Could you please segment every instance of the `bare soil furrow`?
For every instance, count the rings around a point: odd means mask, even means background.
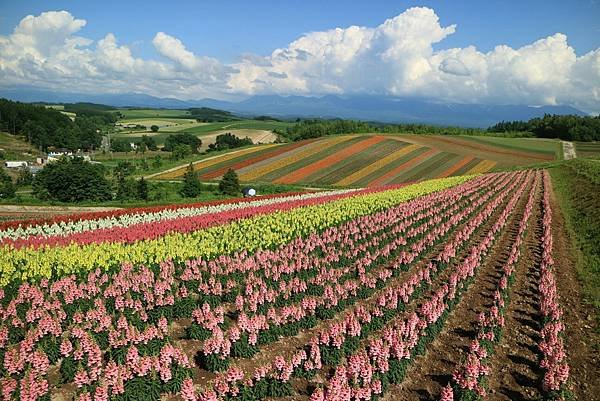
[[[500,235],[479,271],[473,284],[463,296],[460,302],[450,314],[441,333],[427,348],[426,354],[418,357],[410,369],[404,382],[399,385],[391,387],[383,400],[387,401],[398,400],[437,400],[442,387],[448,383],[457,364],[466,353],[471,340],[476,337],[476,330],[479,312],[492,305],[493,294],[501,277],[501,269],[503,264],[508,258],[510,250],[510,245],[516,238],[518,231],[518,224],[523,215],[525,205],[527,200],[525,195],[532,186],[528,186],[505,228]]]

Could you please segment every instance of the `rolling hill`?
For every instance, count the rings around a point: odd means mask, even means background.
[[[341,135],[284,144],[271,144],[238,150],[199,161],[194,166],[201,180],[209,181],[218,179],[230,168],[236,170],[242,182],[269,182],[273,183],[343,187],[364,187],[395,184],[433,178],[479,173],[515,166],[554,160],[560,152],[559,142],[533,139],[512,139],[505,143],[492,138],[415,135]],[[186,165],[157,175],[157,179],[178,179],[185,173]]]

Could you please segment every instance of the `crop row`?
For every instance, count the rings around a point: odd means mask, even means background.
[[[245,250],[250,252],[275,247],[293,240],[361,216],[378,212],[411,199],[448,188],[469,180],[472,177],[452,177],[408,186],[398,189],[364,194],[320,204],[254,216],[207,228],[185,233],[171,232],[159,238],[138,240],[130,244],[111,242],[84,245],[72,244],[66,246],[44,247],[37,249],[30,247],[15,249],[9,246],[0,247],[0,285],[5,285],[15,280],[24,280],[61,277],[68,274],[88,272],[97,268],[104,269],[114,268],[125,262],[151,264],[170,258],[179,261],[200,257],[209,258]],[[147,236],[146,230],[129,234],[135,238]],[[183,225],[189,224],[185,218],[179,222]]]
[[[485,378],[489,373],[489,364],[494,348],[501,339],[502,333],[504,327],[506,310],[510,301],[509,292],[512,284],[515,280],[516,267],[521,255],[521,248],[530,219],[534,205],[536,189],[539,185],[540,177],[538,173],[528,199],[523,216],[520,222],[515,240],[511,247],[507,261],[502,265],[502,273],[493,297],[493,302],[491,306],[479,314],[475,337],[469,345],[469,352],[453,373],[453,381],[452,386],[448,385],[442,392],[440,399],[442,401],[454,400],[461,401],[474,400],[487,395],[487,383]]]
[[[274,359],[271,365],[260,368],[247,378],[240,377],[237,367],[231,367],[225,375],[219,376],[213,389],[205,391],[198,399],[210,399],[238,394],[253,394],[258,398],[269,393],[270,389],[285,389],[292,374],[296,376],[311,376],[325,363],[337,364],[346,356],[345,360],[349,361],[361,340],[370,332],[380,328],[383,323],[404,309],[410,298],[419,296],[423,289],[440,270],[444,270],[448,264],[456,255],[450,256],[446,250],[438,254],[438,262],[417,270],[403,283],[389,288],[378,298],[376,303],[367,307],[361,303],[339,323],[333,323],[330,327],[313,338],[290,359],[286,360],[279,356]],[[504,198],[515,186],[519,180],[514,180],[500,195],[488,204],[467,226],[464,230],[460,230],[453,238],[462,238],[461,245],[465,243],[473,232],[501,205]],[[317,399],[322,396],[332,399],[341,393],[334,376],[324,390],[317,390],[313,396]],[[483,242],[484,246],[477,244],[471,252],[472,262],[461,264],[455,269],[474,269],[476,264],[473,254],[478,255],[494,241],[488,237]],[[420,321],[414,312],[408,321],[404,321],[404,328],[411,327],[418,331],[415,322]],[[524,187],[524,181],[507,206],[513,206]],[[189,380],[183,384],[189,400],[193,398]],[[500,222],[504,222],[512,207],[507,207],[500,217]],[[497,222],[492,228],[491,233],[497,232],[504,225]],[[422,305],[421,312],[428,311],[432,303]],[[457,281],[453,279],[460,276],[450,276],[450,282],[456,287]],[[371,392],[363,388],[358,390],[354,386],[352,391]],[[355,366],[359,361],[354,360],[349,366]],[[448,284],[439,287],[449,290]],[[377,380],[371,382],[377,387]]]
[[[544,192],[542,204],[543,215],[542,226],[543,230],[542,237],[542,257],[540,269],[541,273],[539,283],[540,305],[539,309],[543,319],[541,331],[541,338],[538,346],[541,354],[540,367],[544,373],[543,382],[544,397],[548,400],[565,400],[568,395],[567,382],[569,375],[569,368],[564,343],[565,327],[562,321],[563,312],[559,303],[557,287],[554,271],[552,222],[552,209],[550,203],[550,193],[549,189],[550,179],[548,172],[544,170]]]
[[[153,266],[135,266],[126,263],[117,271],[112,272],[96,269],[82,279],[70,276],[51,281],[43,279],[37,284],[23,283],[12,291],[0,291],[2,322],[0,329],[0,356],[2,360],[3,389],[7,399],[15,398],[34,399],[45,397],[48,393],[48,374],[51,366],[60,365],[60,382],[75,382],[81,398],[91,397],[101,399],[109,394],[127,396],[135,393],[145,386],[144,394],[156,395],[158,390],[177,391],[184,377],[189,375],[189,361],[173,344],[168,332],[168,319],[190,316],[202,299],[184,294],[186,286],[178,286],[177,274],[178,268],[172,261],[166,260]],[[480,184],[490,180],[480,179]]]
[[[210,331],[210,339],[204,343],[204,356],[211,359],[207,365],[211,370],[225,368],[228,364],[221,362],[233,351],[238,356],[251,356],[255,351],[254,345],[270,342],[281,334],[291,335],[302,327],[311,327],[316,323],[315,318],[332,317],[334,313],[359,299],[368,297],[378,288],[383,288],[391,278],[418,260],[421,255],[443,239],[451,229],[464,220],[496,191],[504,186],[506,182],[499,182],[495,189],[487,187],[488,193],[481,197],[466,197],[470,192],[463,194],[464,202],[455,196],[448,196],[445,202],[437,206],[431,205],[412,226],[398,223],[407,221],[405,208],[390,209],[384,213],[366,218],[364,224],[354,220],[346,228],[350,232],[359,233],[359,240],[345,239],[340,247],[333,243],[324,248],[322,241],[328,242],[327,236],[320,236],[315,244],[308,244],[308,248],[318,248],[330,261],[318,255],[308,260],[305,266],[313,266],[319,272],[313,278],[290,280],[290,286],[283,285],[270,289],[260,277],[253,277],[251,285],[246,280],[245,297],[238,295],[236,302],[238,316],[234,324],[230,324],[226,333],[218,328],[224,323],[222,306],[216,313],[207,308],[195,315],[196,321],[193,327],[207,337]],[[393,270],[383,269],[370,273],[373,267],[390,264]],[[391,222],[395,222],[386,236],[379,232]],[[476,189],[484,188],[487,180],[481,180]],[[243,350],[234,347],[240,342],[244,343]],[[257,310],[267,300],[270,306]],[[246,303],[250,303],[250,311],[244,310]],[[294,289],[293,298],[289,291],[292,284]],[[263,264],[267,271],[271,270],[268,264]],[[374,238],[372,232],[378,233]]]
[[[85,214],[70,216],[64,216],[42,221],[35,221],[12,222],[11,226],[0,229],[0,242],[15,244],[17,239],[25,239],[33,237],[44,238],[55,236],[65,236],[81,232],[119,227],[127,227],[137,224],[157,222],[179,218],[183,218],[216,213],[242,208],[282,203],[304,199],[319,198],[326,196],[357,192],[357,190],[338,190],[338,191],[295,193],[263,196],[259,198],[246,198],[233,201],[223,201],[200,204],[182,205],[176,208],[172,207],[164,207],[157,210],[141,208],[127,209],[101,213],[99,216]]]

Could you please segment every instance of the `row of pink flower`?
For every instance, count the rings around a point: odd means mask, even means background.
[[[368,400],[380,390],[381,384],[374,374],[378,372],[384,374],[388,372],[390,359],[411,359],[411,352],[418,343],[420,338],[426,334],[426,329],[437,322],[449,308],[448,302],[453,301],[457,295],[458,290],[465,289],[466,280],[474,277],[478,268],[494,242],[497,234],[505,225],[517,202],[522,195],[528,179],[515,192],[496,222],[487,233],[483,240],[473,246],[464,261],[456,265],[450,275],[447,282],[432,293],[431,297],[425,300],[417,311],[388,325],[380,338],[370,340],[368,347],[360,350],[348,358],[346,363],[337,367],[335,372],[324,388],[315,390],[311,397],[311,401],[337,401]],[[499,206],[500,202],[492,202],[495,209]],[[358,372],[353,365],[359,365],[362,369]]]
[[[360,336],[360,324],[367,322],[374,316],[382,316],[384,308],[398,308],[398,302],[407,302],[414,289],[423,282],[431,281],[431,273],[435,274],[435,265],[430,264],[416,272],[405,282],[387,290],[379,299],[377,304],[367,310],[363,305],[359,305],[340,322],[331,324],[329,328],[314,336],[307,345],[309,351],[299,350],[291,360],[283,364],[280,357],[276,358],[270,366],[260,368],[249,378],[243,381],[247,384],[267,376],[280,380],[287,381],[295,368],[301,365],[305,370],[321,369],[321,356],[320,347],[325,346],[341,347],[348,337],[355,337]],[[227,377],[223,375],[213,389],[205,391],[199,396],[198,400],[211,399],[218,396],[230,395],[236,384],[227,383]],[[488,217],[496,210],[504,198],[515,186],[518,181],[512,176],[513,183],[497,198],[493,201],[491,207],[486,207],[482,214]],[[413,343],[415,330],[419,326],[414,314],[402,326],[409,340],[404,345]],[[426,315],[431,315],[435,310],[436,302],[424,304],[421,310]],[[328,393],[332,397],[340,392],[334,381]],[[474,224],[480,224],[486,220],[476,218]],[[451,283],[455,286],[458,281],[451,279]],[[353,360],[352,366],[361,361]],[[363,388],[359,391],[365,392],[370,391]],[[194,399],[193,395],[189,396],[189,400]],[[443,288],[450,288],[446,283]],[[374,387],[378,387],[378,383],[374,383]],[[277,368],[283,365],[285,368]]]
[[[314,283],[322,283],[329,273],[323,272],[324,267],[337,263],[342,257],[356,260],[362,255],[367,257],[363,261],[370,261],[374,258],[365,241],[375,238],[371,245],[383,249],[375,251],[387,257],[395,247],[405,245],[406,241],[402,233],[408,228],[407,234],[412,236],[425,228],[409,227],[430,216],[428,209],[447,207],[452,202],[457,203],[467,196],[467,202],[474,202],[481,188],[498,182],[498,176],[477,179],[453,189],[434,194],[403,204],[396,208],[370,216],[361,217],[340,226],[327,229],[320,235],[314,234],[305,239],[299,238],[274,251],[268,250],[258,251],[252,255],[242,252],[230,256],[225,255],[209,261],[203,260],[193,260],[186,262],[187,266],[181,277],[186,281],[196,280],[201,283],[198,290],[205,294],[224,295],[236,287],[232,279],[224,286],[219,285],[219,277],[225,278],[242,273],[245,277],[246,286],[243,295],[236,301],[239,310],[244,306],[252,312],[260,304],[273,301],[277,290],[269,290],[265,284],[266,279],[277,281],[304,270],[320,270]],[[280,284],[283,293],[291,287],[292,281],[288,279],[288,286]],[[318,247],[326,256],[314,253]],[[440,222],[441,216],[435,216],[433,222]],[[393,241],[385,245],[380,245],[382,241]],[[209,281],[201,279],[208,273]],[[459,218],[454,215],[450,219]]]
[[[175,267],[171,262],[161,263],[159,275],[155,275],[151,270],[143,266],[136,268],[132,266],[124,265],[121,271],[112,276],[104,272],[96,271],[89,274],[87,282],[77,283],[74,277],[67,277],[51,283],[43,279],[39,285],[26,283],[21,286],[17,297],[10,302],[5,310],[1,310],[4,322],[9,322],[16,327],[29,327],[25,340],[8,351],[9,356],[4,362],[10,366],[11,375],[18,375],[26,371],[31,362],[27,358],[28,351],[47,335],[69,339],[78,337],[70,332],[79,328],[95,333],[108,332],[109,348],[122,347],[159,338],[166,325],[164,320],[159,321],[161,328],[148,324],[145,331],[139,332],[135,327],[128,323],[124,313],[126,308],[135,311],[144,322],[147,318],[146,311],[151,308],[174,304],[175,296],[186,296],[180,293],[184,287],[175,290]],[[72,322],[67,321],[63,306],[81,300],[93,300],[95,308],[84,313],[76,312]],[[90,373],[98,368],[91,365],[77,373],[81,383],[90,381],[82,379],[104,377],[99,373]],[[106,302],[112,299],[117,310],[116,316],[107,313]],[[18,305],[28,305],[25,321],[20,318],[17,312]],[[3,325],[1,344],[4,348],[7,344],[7,327]],[[143,294],[143,298],[129,296],[130,292]],[[44,370],[39,370],[41,376],[45,375]],[[88,357],[88,362],[95,360]]]
[[[349,197],[387,190],[391,189],[387,187],[380,187],[353,191],[337,192],[333,194],[326,193],[321,196],[297,197],[290,201],[282,202],[259,204],[212,213],[179,217],[171,219],[134,224],[127,226],[118,226],[110,228],[101,228],[89,231],[76,232],[66,235],[51,236],[39,235],[13,239],[6,239],[1,243],[5,246],[11,246],[17,249],[24,247],[38,248],[44,246],[65,246],[73,243],[82,244],[95,244],[109,242],[131,243],[142,240],[147,240],[159,238],[171,232],[187,233],[237,220],[259,215],[269,214],[279,211],[284,211],[300,207],[322,204]]]
[[[101,287],[108,283],[108,275],[95,272],[89,275],[88,282],[78,286],[68,279],[64,279],[57,283],[42,282],[39,287],[33,284],[22,284],[16,298],[10,302],[3,314],[11,319],[2,321],[13,326],[27,328],[24,339],[17,344],[8,345],[8,326],[3,324],[0,329],[0,348],[5,349],[4,366],[9,376],[2,379],[4,398],[9,399],[19,383],[21,399],[35,400],[48,392],[47,374],[49,365],[47,356],[38,344],[44,339],[51,338],[59,340],[62,357],[72,356],[80,365],[74,378],[82,396],[87,396],[85,386],[92,385],[101,389],[94,399],[103,400],[102,395],[118,394],[123,391],[124,382],[136,376],[145,376],[155,371],[160,373],[162,381],[168,381],[171,369],[175,365],[190,366],[181,350],[171,352],[170,348],[161,351],[161,357],[145,357],[140,360],[141,367],[136,371],[129,367],[117,366],[114,361],[104,362],[105,355],[92,336],[107,332],[108,348],[129,347],[129,351],[137,345],[158,339],[167,340],[168,322],[162,317],[155,325],[147,323],[143,330],[129,323],[125,314],[118,311],[112,314],[107,311],[106,301],[111,298],[102,296],[111,292],[111,284],[102,291]],[[148,269],[137,274],[128,266],[112,284],[113,289],[129,282],[136,282],[138,286],[158,289],[152,304],[157,305],[173,304],[173,297],[163,297],[168,282],[173,282],[174,268],[173,263],[162,263],[160,273],[156,279]],[[84,312],[76,312],[70,320],[62,307],[71,303],[76,298],[94,300],[94,307]],[[16,312],[16,305],[32,305],[26,312],[25,322],[21,320]],[[29,399],[23,395],[24,385],[38,390],[31,390]],[[174,355],[174,359],[167,363],[165,352]],[[140,280],[128,280],[135,276]],[[115,368],[119,373],[115,377]],[[34,388],[31,383],[38,383]],[[61,298],[65,299],[63,306]]]
[[[564,393],[567,389],[567,382],[569,375],[569,367],[566,355],[563,337],[565,329],[562,319],[563,312],[559,303],[559,299],[554,271],[552,221],[552,209],[550,203],[550,179],[548,171],[544,171],[544,192],[542,204],[543,208],[543,221],[541,272],[539,284],[540,304],[540,312],[545,321],[541,330],[541,340],[538,346],[542,355],[540,366],[544,370],[543,390],[551,394],[554,399],[564,400]]]
[[[206,355],[217,354],[222,358],[227,358],[232,343],[238,341],[243,333],[248,333],[250,345],[254,345],[260,332],[269,329],[273,324],[277,326],[296,321],[314,314],[318,307],[331,308],[337,306],[340,301],[356,295],[358,290],[363,287],[376,288],[378,282],[385,283],[392,275],[391,270],[383,269],[369,275],[365,274],[367,268],[379,255],[376,249],[365,258],[361,258],[353,265],[337,271],[344,274],[358,269],[359,277],[355,280],[338,281],[339,274],[331,274],[331,266],[320,276],[307,282],[324,286],[324,295],[319,297],[307,297],[294,304],[278,308],[269,308],[266,313],[247,316],[243,309],[244,302],[238,297],[238,308],[241,312],[236,323],[223,333],[217,326],[224,321],[222,308],[216,313],[208,309],[196,315],[196,322],[208,330],[213,330],[213,337],[205,342],[203,350]],[[463,220],[490,197],[494,189],[478,199],[469,197],[469,207],[454,199],[453,206],[445,214],[436,208],[431,208],[434,217],[421,226],[430,231],[414,229],[411,235],[402,238],[404,244],[418,233],[425,236],[417,242],[411,241],[410,247],[391,263],[392,267],[410,263],[429,248],[444,237],[447,232]],[[436,226],[439,220],[455,216],[454,224],[449,222]],[[357,244],[350,242],[345,244],[343,249],[351,251]],[[391,253],[396,247],[395,242],[387,245],[384,249]],[[277,290],[273,290],[270,302],[274,301],[277,296]],[[299,281],[295,285],[306,288],[308,283]],[[496,191],[505,186],[506,182],[500,182],[497,186]],[[252,295],[252,289],[247,288],[246,295]]]
[[[521,247],[534,205],[535,195],[540,179],[540,175],[536,173],[536,178],[528,198],[522,218],[520,222],[516,238],[511,247],[507,261],[502,267],[502,274],[498,283],[498,288],[494,293],[493,305],[485,311],[480,313],[478,319],[477,336],[471,342],[467,356],[457,367],[453,374],[453,382],[461,395],[471,393],[476,397],[486,397],[487,390],[483,377],[489,374],[489,362],[486,345],[497,341],[496,333],[500,332],[504,326],[505,304],[508,300],[508,295],[511,279],[514,275],[516,267],[521,255]],[[450,401],[454,399],[454,391],[450,384],[442,391],[440,401]]]
[[[55,216],[41,219],[29,219],[5,221],[0,223],[0,231],[39,226],[48,226],[56,224],[77,222],[87,220],[95,220],[107,218],[115,218],[126,215],[130,215],[146,213],[154,213],[169,210],[174,211],[185,208],[215,206],[234,203],[250,202],[256,200],[256,198],[232,198],[232,199],[170,205],[165,205],[145,207],[129,208],[108,211],[96,212],[89,212]],[[282,197],[301,195],[312,192],[310,191],[295,191],[276,194],[263,195],[258,198],[263,199],[272,199]]]

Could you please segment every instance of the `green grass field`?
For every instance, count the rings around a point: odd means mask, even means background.
[[[461,137],[478,143],[487,144],[507,149],[525,152],[533,152],[555,156],[555,158],[560,159],[562,154],[562,150],[560,141],[551,139],[531,138],[509,138],[495,137],[473,136],[461,136]]]
[[[0,150],[3,160],[34,160],[39,155],[39,151],[29,144],[24,141],[22,137],[9,134],[5,132],[0,132]]]
[[[122,114],[124,119],[133,119],[140,118],[138,119],[161,118],[161,119],[168,118],[186,118],[190,113],[186,110],[164,109],[139,109],[121,108],[117,110]]]
[[[160,128],[158,133],[152,133],[148,131],[135,131],[125,130],[118,132],[113,135],[114,138],[125,138],[129,139],[133,142],[140,140],[143,135],[151,135],[159,146],[163,145],[167,136],[174,133],[179,133],[183,132],[195,135],[202,139],[202,136],[210,135],[217,131],[244,129],[262,130],[271,131],[275,129],[283,129],[292,124],[287,122],[246,120],[240,120],[242,121],[230,122],[202,123],[180,123],[176,126]],[[135,119],[120,120],[120,122],[125,123],[129,122],[144,125],[148,128],[152,120],[147,118],[137,120]],[[160,118],[154,121],[173,121],[173,123],[178,123],[177,119]],[[187,122],[188,120],[179,120]]]
[[[600,162],[593,160],[576,159],[563,162],[558,166],[550,170],[554,187],[558,200],[565,215],[567,228],[576,255],[576,266],[587,300],[595,306],[597,319],[600,320]]]
[[[600,158],[600,142],[574,142],[575,147],[578,158]]]

